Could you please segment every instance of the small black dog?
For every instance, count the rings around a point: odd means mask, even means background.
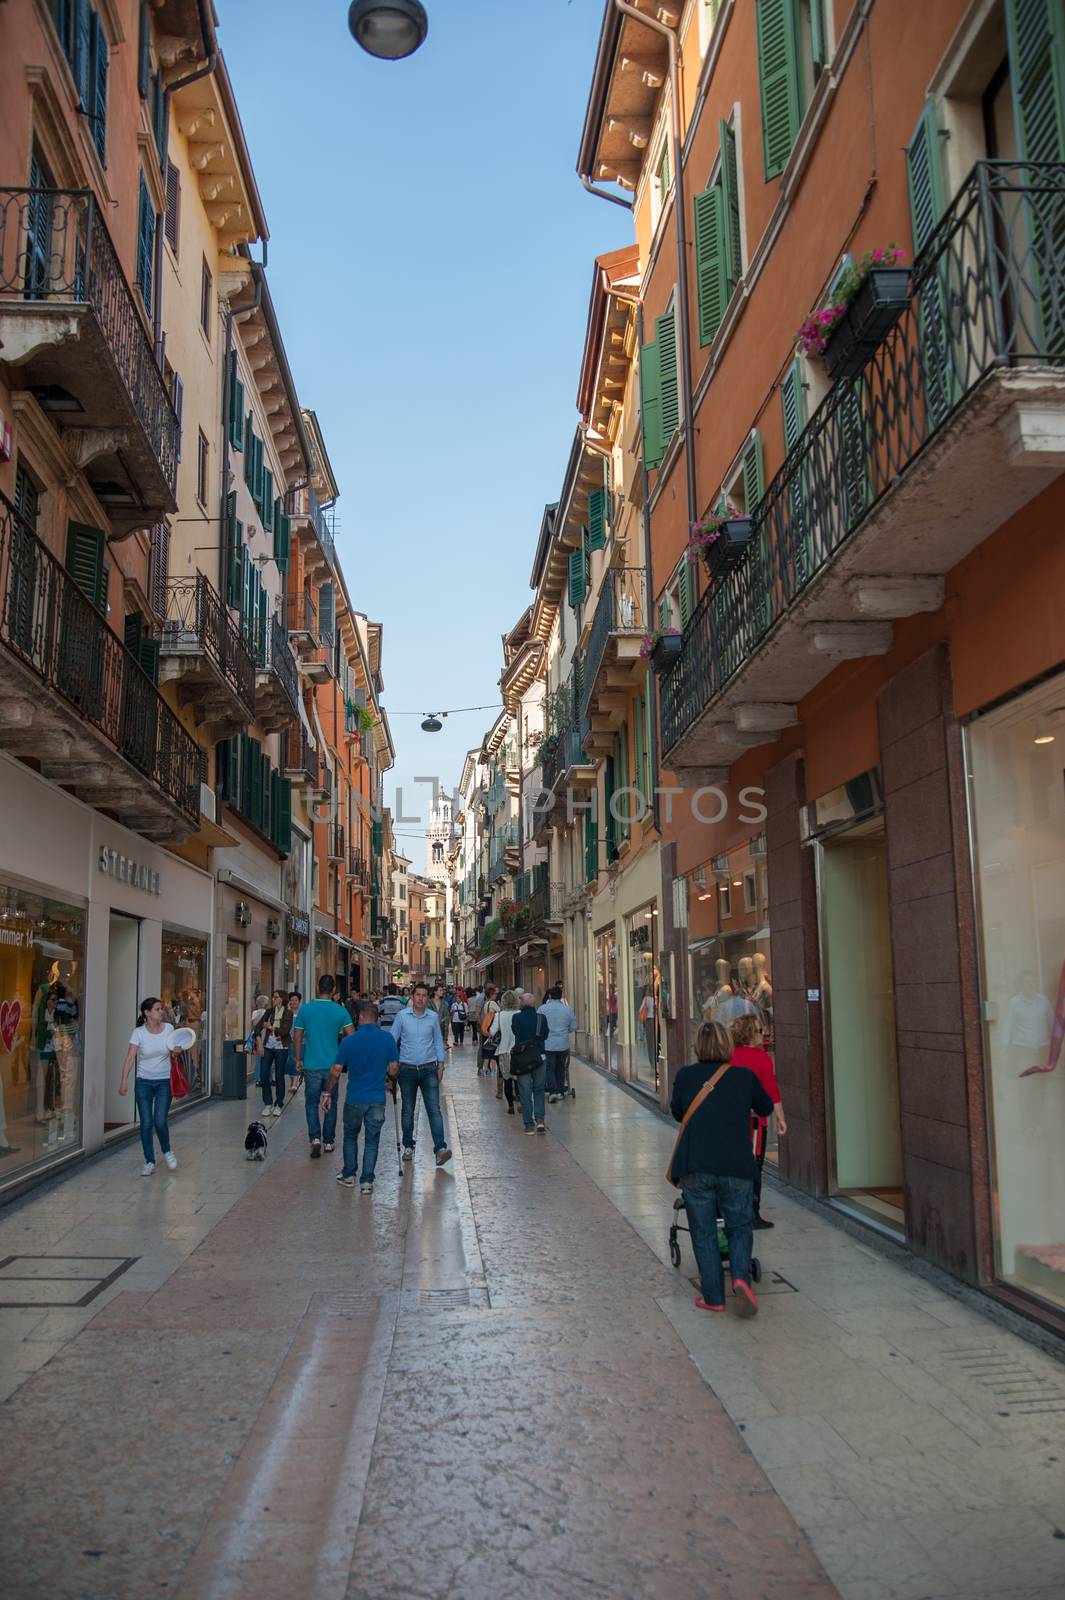
[[[268,1148],[268,1138],[263,1122],[256,1120],[249,1125],[245,1140],[245,1151],[247,1160],[261,1161],[265,1159]]]

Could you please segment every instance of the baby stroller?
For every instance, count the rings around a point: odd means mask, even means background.
[[[683,1196],[678,1196],[673,1202],[673,1221],[669,1231],[669,1253],[673,1267],[679,1269],[681,1264],[681,1250],[678,1236],[681,1231],[690,1234],[690,1229],[678,1221],[678,1214],[684,1212],[685,1206]],[[723,1266],[731,1272],[727,1238],[722,1219],[717,1218],[718,1244]],[[751,1263],[751,1280],[756,1283],[760,1281],[762,1276],[761,1263],[752,1252]]]

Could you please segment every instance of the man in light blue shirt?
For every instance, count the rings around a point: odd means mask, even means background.
[[[548,1031],[545,1047],[549,1101],[555,1103],[565,1097],[569,1052],[569,1035],[576,1030],[577,1020],[575,1013],[562,999],[562,987],[557,985],[547,991],[547,996],[538,1013],[547,1021]]]
[[[446,1143],[439,1101],[439,1087],[447,1060],[438,1014],[428,1006],[429,992],[426,983],[417,983],[414,988],[411,1005],[397,1015],[391,1027],[399,1058],[399,1079],[402,1097],[403,1161],[413,1160],[414,1150],[414,1120],[417,1096],[420,1089],[431,1130],[437,1167],[443,1166],[453,1155]]]
[[[297,1068],[304,1076],[306,1117],[312,1158],[320,1158],[323,1147],[327,1152],[334,1149],[337,1115],[335,1099],[326,1111],[324,1131],[320,1121],[320,1103],[329,1074],[336,1059],[339,1039],[355,1030],[348,1011],[334,1000],[334,979],[326,974],[318,980],[318,998],[301,1005],[292,1024],[293,1049]]]

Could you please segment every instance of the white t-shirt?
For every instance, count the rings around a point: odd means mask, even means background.
[[[171,1070],[170,1057],[171,1046],[170,1041],[175,1030],[172,1025],[166,1023],[159,1033],[152,1033],[143,1025],[134,1029],[128,1042],[137,1049],[136,1077],[153,1081],[169,1080]]]

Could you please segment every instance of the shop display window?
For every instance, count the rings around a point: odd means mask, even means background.
[[[594,1040],[595,1060],[613,1073],[618,1072],[617,1051],[617,1038],[619,1010],[616,936],[614,925],[595,934],[595,953],[597,996],[597,1032]]]
[[[227,937],[226,944],[226,977],[225,1036],[227,1040],[242,1040],[247,1037],[249,1016],[245,1001],[245,968],[246,946],[241,942]]]
[[[660,1080],[661,1043],[660,1024],[660,978],[658,956],[658,920],[656,906],[647,905],[625,918],[625,934],[630,973],[631,1015],[628,1020],[629,1065],[631,1078],[657,1090]]]
[[[998,1274],[1005,1282],[1065,1308],[1065,1161],[1061,1160],[1065,1124],[1065,880],[1065,679],[1060,678],[977,719],[967,731],[967,744],[981,955],[981,972]]]
[[[81,1141],[84,1004],[84,934],[86,915],[84,908],[30,891],[0,887],[0,1185],[37,1162],[78,1147]]]
[[[202,1097],[209,1090],[209,1043],[207,1006],[208,984],[208,943],[206,939],[164,927],[162,937],[160,994],[174,1025],[192,1027],[198,1036],[195,1045],[184,1053],[184,1062],[190,1086],[190,1099]]]

